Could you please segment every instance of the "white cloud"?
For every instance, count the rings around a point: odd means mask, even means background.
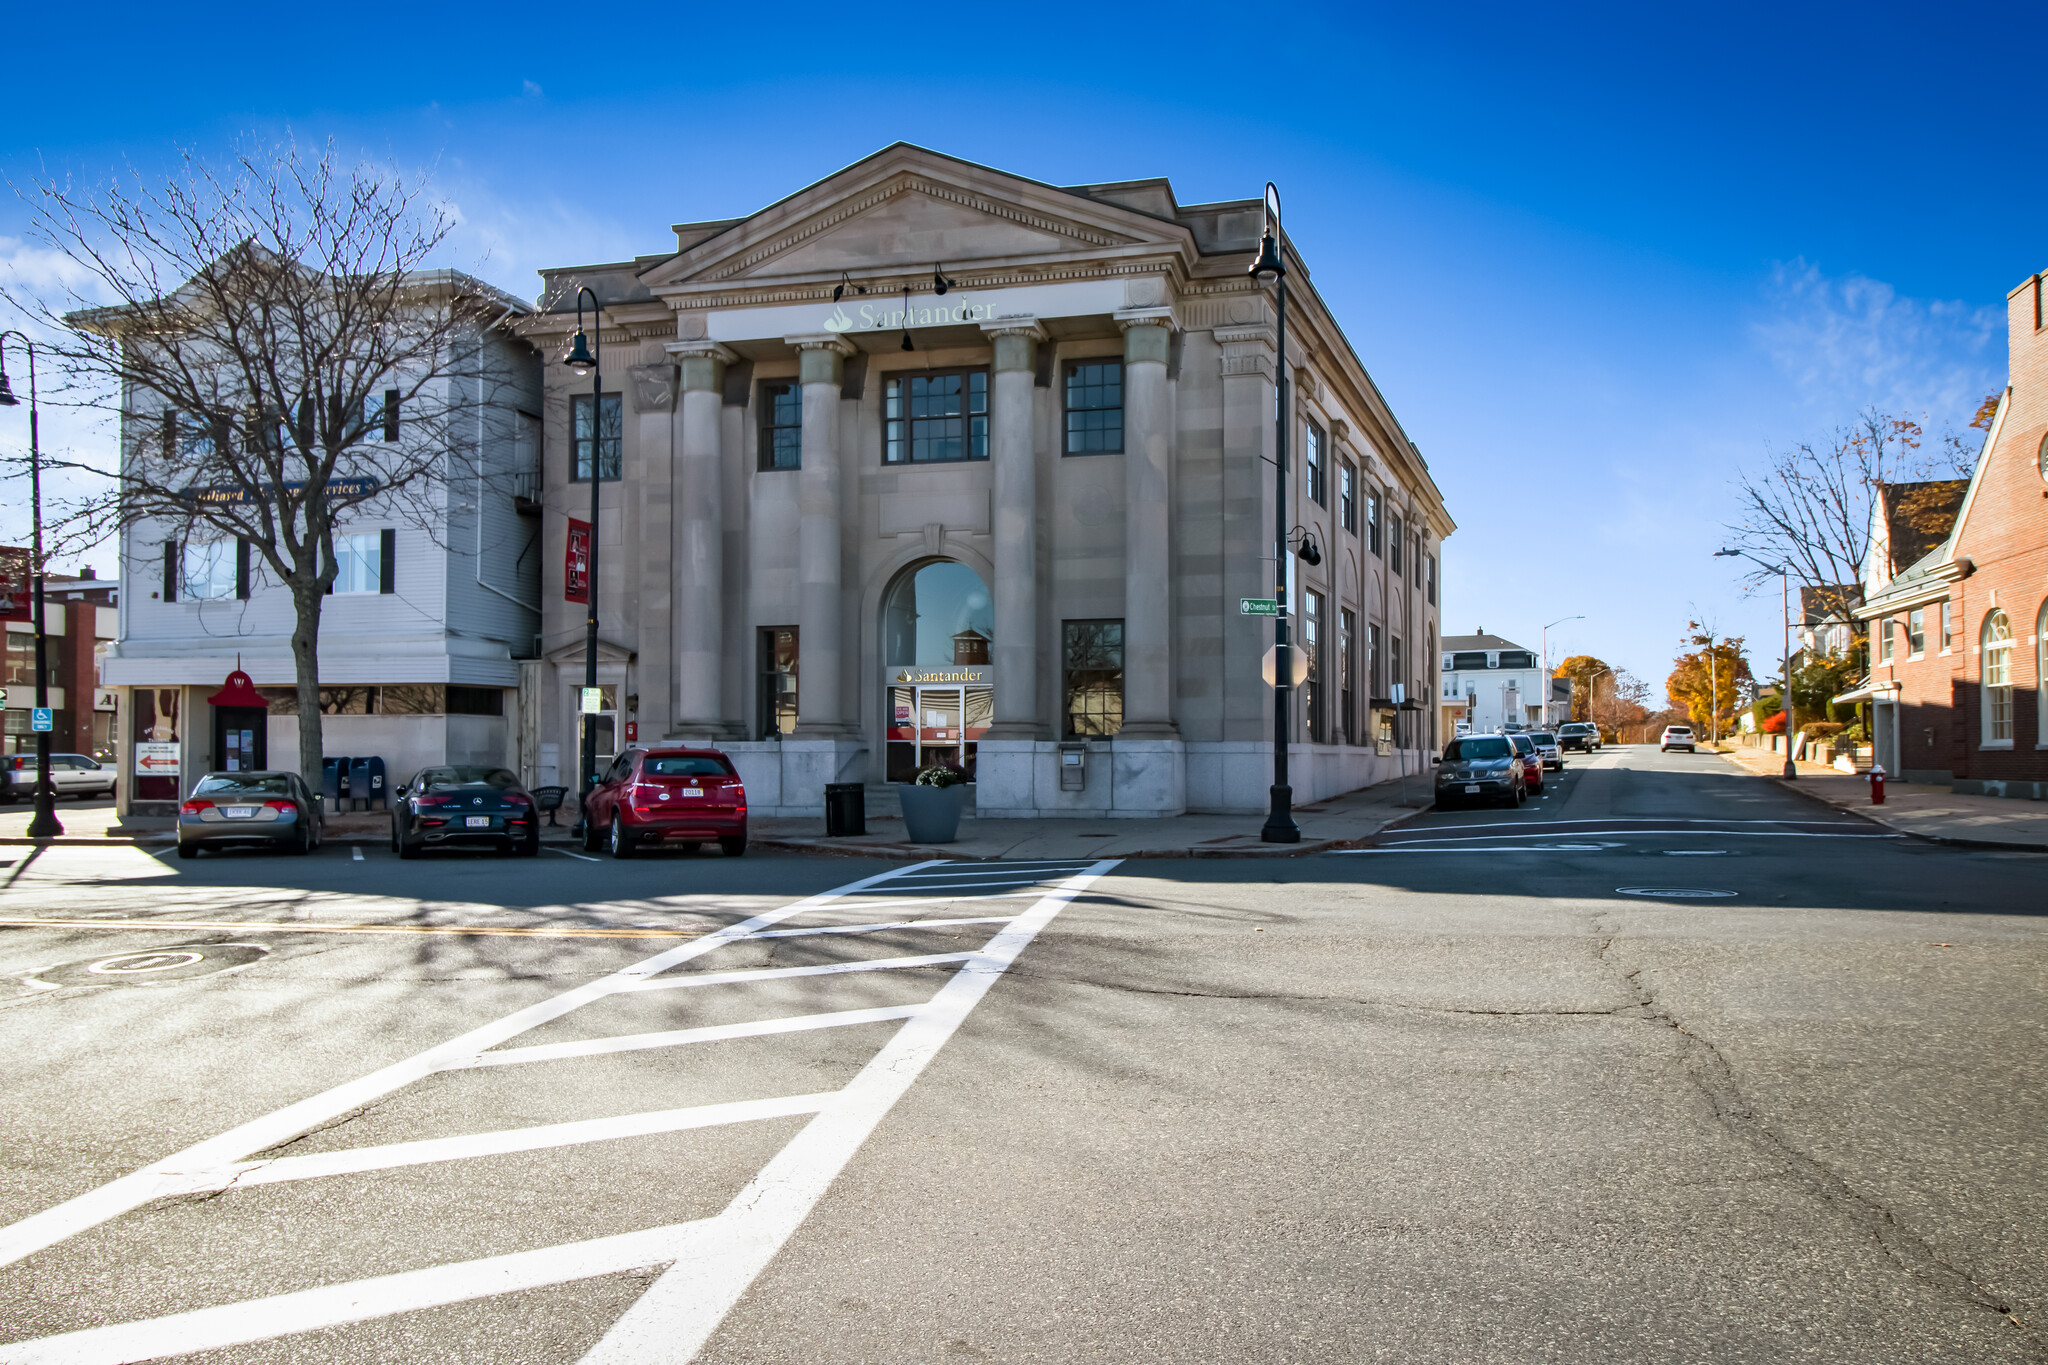
[[[1751,325],[1753,339],[1808,407],[1834,422],[1870,405],[1891,412],[1930,413],[1938,422],[1966,423],[1983,397],[2002,386],[2005,364],[2002,342],[2004,315],[2002,306],[1901,296],[1890,284],[1860,275],[1829,276],[1803,259],[1777,265],[1765,290],[1766,313]]]
[[[538,98],[543,96],[544,92],[540,84],[528,79],[523,81],[523,95],[532,98]]]

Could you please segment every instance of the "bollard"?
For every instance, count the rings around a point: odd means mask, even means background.
[[[1885,803],[1885,773],[1881,765],[1875,765],[1871,770],[1869,776],[1871,787],[1871,804],[1876,805],[1881,805]]]

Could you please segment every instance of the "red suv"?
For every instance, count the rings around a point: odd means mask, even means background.
[[[702,842],[716,840],[727,857],[742,856],[747,845],[747,804],[743,784],[727,757],[713,749],[631,749],[619,756],[588,796],[583,847],[591,852],[604,845],[616,859],[631,857],[642,844],[663,844],[694,852]]]
[[[1526,790],[1532,793],[1538,793],[1542,791],[1544,770],[1542,756],[1534,741],[1527,733],[1517,732],[1507,736],[1515,751],[1518,760],[1522,763]]]

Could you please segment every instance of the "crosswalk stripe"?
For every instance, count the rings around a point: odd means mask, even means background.
[[[893,1006],[832,1012],[737,1023],[486,1051],[447,1061],[439,1069],[448,1070],[523,1064],[718,1041],[809,1031],[911,1018],[921,1006]]]
[[[868,933],[888,930],[933,928],[1010,922],[1011,916],[989,916],[989,917],[906,920],[839,925],[832,925],[761,931],[750,936],[755,939],[768,939],[822,935]],[[996,897],[979,897],[971,899],[996,899]],[[897,904],[910,904],[915,902],[897,902]],[[871,908],[863,904],[862,909]]]
[[[750,984],[761,981],[911,968],[958,963],[976,955],[968,952],[947,953],[886,958],[798,967],[743,969],[714,973],[695,973],[678,976],[665,976],[638,982],[624,989],[633,993],[715,985]]]

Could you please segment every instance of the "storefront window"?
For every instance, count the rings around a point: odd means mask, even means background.
[[[929,373],[890,378],[885,385],[885,463],[948,462],[988,459],[988,399],[986,370]]]
[[[783,738],[794,732],[798,718],[798,628],[794,626],[765,627],[759,632],[758,703],[758,737],[764,739]]]
[[[800,384],[792,382],[763,384],[760,402],[761,424],[757,467],[763,471],[799,469],[801,465],[802,391]]]
[[[1107,737],[1120,732],[1123,710],[1123,620],[1066,621],[1063,630],[1064,732],[1068,738]]]
[[[1066,455],[1122,452],[1123,446],[1123,366],[1121,360],[1079,361],[1068,367],[1066,389]]]

